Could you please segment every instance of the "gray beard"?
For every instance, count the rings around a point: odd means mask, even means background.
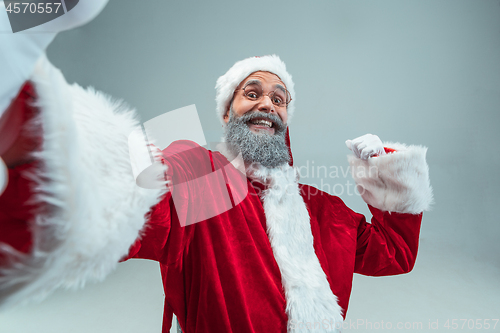
[[[247,164],[258,163],[268,168],[274,168],[289,162],[290,160],[289,151],[285,141],[286,131],[286,126],[277,115],[260,112],[248,112],[240,117],[236,117],[231,107],[229,116],[230,118],[225,128],[225,141],[231,153],[236,156],[241,152],[243,160]],[[274,135],[270,135],[266,133],[256,133],[252,132],[247,124],[249,121],[256,118],[263,118],[273,122],[275,131]]]

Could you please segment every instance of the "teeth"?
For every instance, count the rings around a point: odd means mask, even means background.
[[[257,125],[262,125],[266,126],[270,128],[272,127],[272,122],[260,119],[258,120],[253,121],[250,123]]]

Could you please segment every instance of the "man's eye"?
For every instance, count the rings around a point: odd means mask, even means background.
[[[247,97],[253,99],[255,99],[259,96],[254,92],[249,92],[248,94],[247,92]]]
[[[282,103],[282,99],[278,97],[274,97],[274,103],[279,105],[280,104]]]

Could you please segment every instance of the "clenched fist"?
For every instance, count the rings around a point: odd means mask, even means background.
[[[370,134],[367,134],[351,140],[348,140],[345,142],[347,147],[354,153],[356,157],[366,160],[367,159],[374,156],[378,156],[386,154],[382,142],[378,136]]]

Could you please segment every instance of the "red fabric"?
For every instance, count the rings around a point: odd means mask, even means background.
[[[39,109],[33,106],[36,97],[34,88],[31,82],[26,82],[20,91],[18,95],[12,102],[0,119],[0,131],[2,139],[0,141],[0,154],[7,165],[11,167],[25,163],[30,160],[29,154],[37,149],[42,142],[40,125],[33,124],[29,127],[28,123],[39,113]]]
[[[5,243],[17,250],[24,253],[28,253],[31,249],[32,243],[30,227],[29,221],[32,221],[36,207],[30,203],[30,199],[32,199],[34,191],[35,183],[25,175],[33,171],[39,166],[35,163],[25,164],[8,170],[9,181],[4,193],[0,197],[0,243]],[[0,251],[0,264],[4,262],[6,258]]]
[[[396,152],[396,149],[388,148],[389,147],[384,147],[385,152],[388,154]]]
[[[37,133],[33,133],[33,128],[26,129],[26,124],[38,114],[38,108],[33,106],[36,97],[34,88],[31,82],[26,82],[15,99],[12,102],[0,119],[0,133],[2,133],[2,139],[0,142],[0,156],[8,163],[9,160],[19,160],[29,153],[36,149],[40,143],[40,128],[36,129]]]
[[[184,332],[286,332],[287,317],[285,313],[286,304],[279,271],[266,232],[266,221],[262,203],[258,195],[262,189],[262,185],[252,184],[247,181],[249,195],[239,204],[228,211],[204,221],[181,227],[170,192],[152,211],[145,234],[131,249],[130,257],[157,260],[160,264],[166,298],[165,310],[167,319],[162,332],[169,332],[171,311],[176,314]],[[353,273],[377,276],[399,274],[409,272],[413,267],[417,252],[421,215],[386,213],[370,207],[373,216],[372,224],[367,223],[363,216],[352,211],[340,199],[306,185],[299,186],[310,215],[316,253],[329,281],[333,293],[338,296],[340,306],[347,312]],[[168,163],[178,181],[193,179],[189,174],[194,166],[206,162],[206,158],[187,141],[179,141],[167,148]],[[216,171],[227,165],[227,159],[215,151],[211,156]],[[197,198],[197,193],[188,193],[186,199]],[[215,205],[221,197],[210,197]]]
[[[40,165],[36,162],[25,163],[31,159],[30,154],[38,148],[42,140],[41,126],[27,125],[40,111],[32,105],[36,97],[33,85],[29,82],[26,82],[17,96],[12,102],[0,119],[0,131],[1,135],[0,146],[0,154],[9,168],[8,173],[9,178],[7,187],[0,197],[0,243],[8,244],[20,252],[27,253],[31,250],[32,244],[29,221],[31,221],[37,207],[30,202],[34,192],[35,183],[28,178],[28,174],[34,172]],[[0,264],[7,258],[0,252]]]

